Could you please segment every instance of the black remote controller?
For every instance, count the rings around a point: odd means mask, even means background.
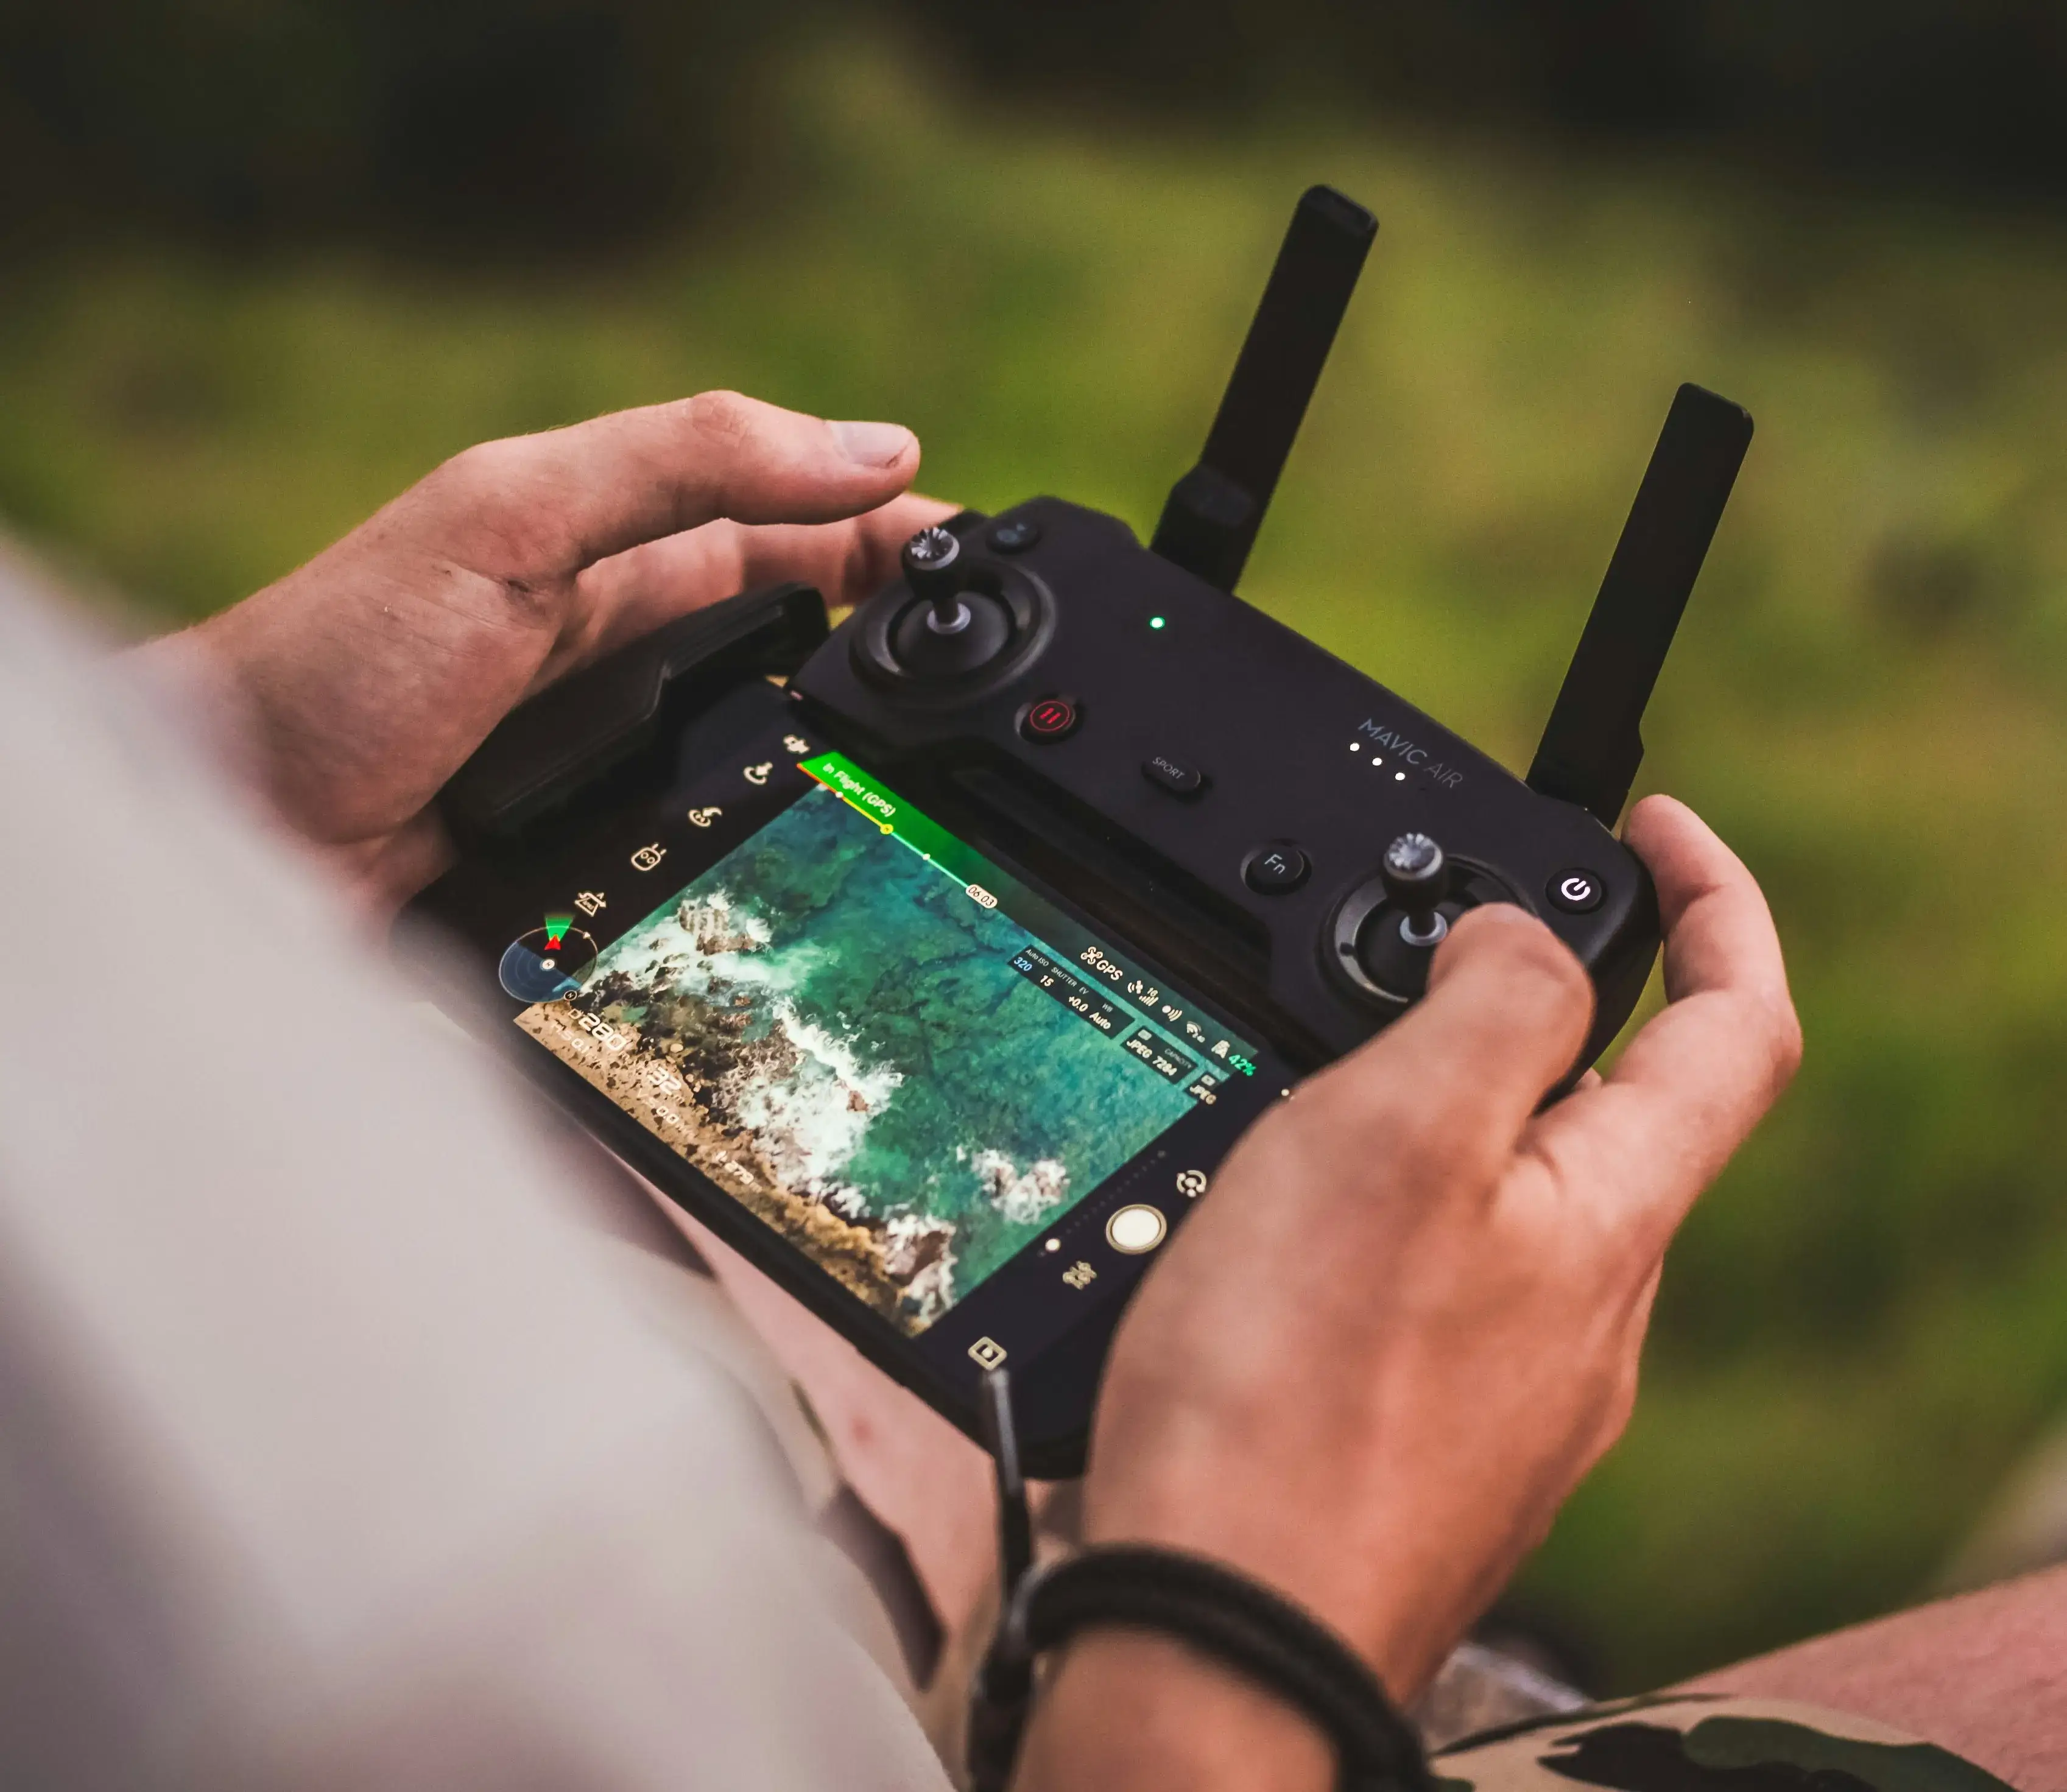
[[[1483,902],[1511,902],[1542,918],[1588,967],[1599,998],[1588,1064],[1629,1019],[1659,945],[1655,898],[1643,866],[1611,834],[1641,759],[1640,719],[1748,443],[1752,423],[1742,409],[1691,385],[1679,391],[1527,780],[1521,780],[1402,699],[1232,594],[1377,226],[1367,212],[1320,187],[1303,197],[1199,464],[1177,484],[1149,547],[1115,518],[1050,497],[989,518],[964,513],[907,560],[907,576],[858,610],[791,683],[801,711],[915,791],[944,776],[1012,829],[1025,856],[1119,929],[1149,913],[1163,959],[1228,1003],[1297,1064],[1318,1065],[1358,1044],[1422,993],[1433,950],[1460,913]],[[943,609],[963,618],[955,633],[940,633]]]
[[[502,988],[573,1064],[638,1032],[652,991],[627,983],[607,945],[589,991],[564,966],[597,944],[563,913],[541,935],[499,943],[546,902],[603,901],[598,854],[650,833],[631,869],[737,864],[782,804],[841,805],[942,869],[979,843],[965,896],[997,910],[992,884],[1027,897],[999,1003],[1030,982],[1115,1040],[1142,1089],[1197,1105],[1072,1203],[1017,1162],[987,1171],[997,1210],[1025,1218],[1018,1255],[948,1305],[853,1299],[854,1275],[809,1239],[769,1155],[742,1169],[746,1107],[727,1096],[722,1145],[688,1143],[717,1099],[661,1115],[607,1063],[588,1062],[580,1088],[557,1062],[543,1074],[585,1121],[890,1370],[974,1433],[978,1371],[1011,1357],[1029,1464],[1048,1474],[1075,1469],[1111,1326],[1143,1265],[1265,1097],[1383,1029],[1423,993],[1433,953],[1462,912],[1505,902],[1541,918],[1588,968],[1598,1000],[1576,1077],[1627,1021],[1660,945],[1656,896],[1643,866],[1612,834],[1642,756],[1639,722],[1750,440],[1748,414],[1695,385],[1679,388],[1527,779],[1517,778],[1397,695],[1234,596],[1236,585],[1377,229],[1371,214],[1329,188],[1302,197],[1198,464],[1177,482],[1148,546],[1114,517],[1045,497],[993,517],[965,511],[906,546],[903,574],[827,636],[816,594],[798,586],[746,595],[675,624],[519,709],[446,789],[444,806],[468,857],[419,906],[502,959]],[[928,1276],[904,1206],[877,1214],[845,1183],[826,1198],[902,1264],[908,1291]],[[654,1056],[643,1037],[620,1062],[713,1089],[737,1071],[675,1044]],[[736,920],[713,921],[690,884],[681,922],[751,947]],[[840,1086],[858,1113],[876,1100],[857,1080]],[[562,1000],[585,1032],[538,1015]],[[761,675],[791,674],[781,696]]]

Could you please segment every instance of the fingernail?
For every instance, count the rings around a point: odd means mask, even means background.
[[[868,421],[835,421],[830,425],[847,458],[858,464],[872,467],[888,466],[904,456],[915,444],[912,432],[900,424]]]

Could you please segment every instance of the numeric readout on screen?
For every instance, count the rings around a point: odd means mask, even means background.
[[[1038,947],[1029,945],[1013,955],[1010,963],[1016,971],[1100,1032],[1120,1041],[1124,1049],[1168,1081],[1184,1087],[1187,1093],[1203,1105],[1212,1105],[1220,1079],[1151,1028],[1139,1024],[1097,989]]]

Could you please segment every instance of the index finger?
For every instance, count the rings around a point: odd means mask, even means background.
[[[534,689],[691,610],[757,586],[794,578],[818,587],[829,606],[859,602],[898,574],[899,550],[913,533],[955,515],[959,506],[908,493],[855,518],[823,524],[748,525],[723,521],[637,546],[590,566],[577,580],[578,605],[552,655],[534,678]]]
[[[1598,1085],[1581,1089],[1532,1123],[1530,1145],[1581,1185],[1644,1209],[1669,1232],[1783,1091],[1799,1062],[1801,1043],[1777,932],[1763,895],[1747,868],[1691,810],[1670,797],[1652,797],[1633,811],[1625,837],[1654,874],[1664,928],[1667,1008],[1640,1031]]]
[[[543,433],[482,444],[456,456],[401,500],[452,560],[498,578],[542,581],[571,577],[599,559],[723,518],[745,524],[826,522],[879,507],[908,486],[920,464],[917,439],[899,424],[826,421],[724,391],[611,414]]]

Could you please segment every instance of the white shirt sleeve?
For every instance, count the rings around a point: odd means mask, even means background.
[[[945,1776],[891,1683],[837,1620],[794,1484],[753,1402],[716,1359],[671,1348],[617,1296],[599,1246],[572,1208],[586,1169],[477,1055],[412,1020],[379,944],[358,938],[328,897],[117,675],[12,586],[0,587],[0,853],[8,902],[0,949],[0,1779],[20,1786],[499,1788],[942,1789]]]

